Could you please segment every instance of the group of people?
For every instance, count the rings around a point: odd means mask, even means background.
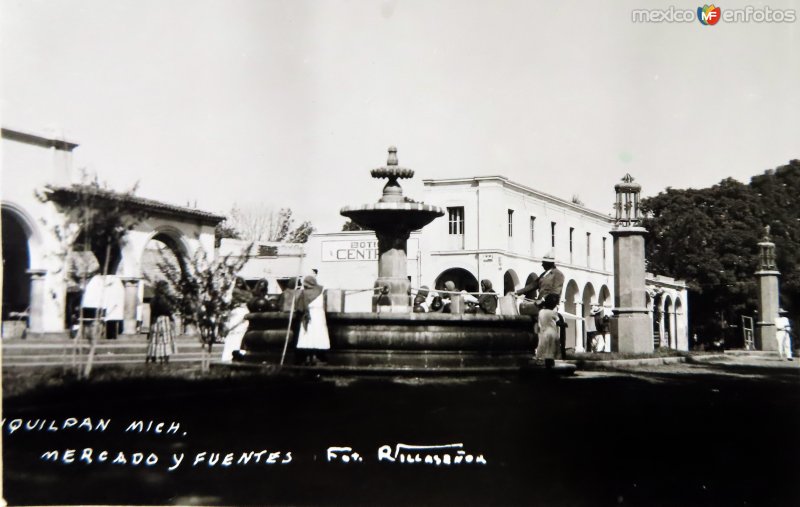
[[[330,349],[330,342],[322,297],[323,287],[319,285],[314,274],[302,278],[302,284],[298,286],[298,279],[290,279],[280,296],[273,298],[268,296],[268,280],[261,279],[251,291],[243,278],[236,277],[229,298],[231,308],[225,323],[218,332],[225,338],[222,359],[231,361],[234,351],[239,349],[248,325],[246,315],[251,312],[279,311],[294,312],[299,322],[299,329],[296,356],[302,364],[312,364],[325,359],[325,352]],[[176,325],[175,321],[176,303],[169,290],[169,284],[163,280],[156,283],[153,297],[150,302],[151,317],[146,356],[146,363],[168,363],[171,355],[177,352],[176,341]]]
[[[413,313],[453,313],[453,295],[459,295],[466,306],[463,313],[474,314],[497,314],[498,296],[493,289],[491,281],[485,279],[480,282],[481,292],[477,297],[463,290],[458,292],[453,281],[445,281],[443,291],[431,293],[429,287],[424,285],[420,287],[413,301]]]
[[[299,329],[295,355],[297,362],[304,365],[312,365],[326,360],[326,351],[330,349],[330,342],[324,308],[323,288],[317,281],[316,276],[309,275],[302,278],[302,283],[298,285],[298,279],[294,278],[288,280],[282,293],[276,298],[268,298],[268,281],[263,279],[257,283],[249,298],[241,298],[241,304],[232,311],[229,319],[222,358],[223,361],[231,361],[234,351],[240,349],[242,340],[247,329],[246,314],[252,312],[280,311],[292,312],[292,317],[299,320]],[[233,298],[237,299],[237,291],[247,292],[247,286],[243,279],[237,278]]]
[[[564,274],[556,267],[554,254],[547,254],[543,259],[541,264],[544,271],[539,275],[531,273],[526,280],[524,287],[512,293],[521,299],[519,310],[520,314],[531,315],[534,319],[534,335],[537,341],[535,345],[535,354],[537,358],[544,359],[546,368],[552,368],[557,357],[566,358],[566,331],[565,313],[560,313],[556,310],[559,304],[564,282]]]

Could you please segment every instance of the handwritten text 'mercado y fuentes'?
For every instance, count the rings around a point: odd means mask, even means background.
[[[10,435],[18,431],[25,432],[53,432],[64,431],[105,432],[111,425],[111,419],[98,418],[94,419],[90,417],[80,418],[70,417],[63,419],[2,419],[2,429]],[[156,421],[152,420],[134,420],[122,426],[125,432],[144,433],[174,435],[178,434],[181,426],[179,422]]]

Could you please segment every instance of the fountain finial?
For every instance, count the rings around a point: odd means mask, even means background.
[[[394,146],[390,146],[388,149],[388,153],[387,166],[397,166],[398,164],[397,152],[397,148]]]

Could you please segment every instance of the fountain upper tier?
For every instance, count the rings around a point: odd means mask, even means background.
[[[383,190],[383,195],[377,203],[358,206],[346,206],[340,210],[340,214],[349,218],[360,226],[376,231],[393,230],[403,230],[408,231],[420,229],[438,217],[443,216],[443,210],[439,207],[417,202],[404,196],[402,190],[397,180],[411,178],[414,174],[414,170],[398,167],[397,150],[394,146],[390,147],[386,166],[374,169],[370,172],[373,178],[384,178],[389,179]]]

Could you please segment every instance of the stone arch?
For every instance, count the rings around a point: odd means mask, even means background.
[[[581,327],[580,334],[582,349],[584,350],[588,350],[590,345],[587,330],[587,323],[589,319],[594,319],[591,315],[591,309],[596,297],[596,292],[591,282],[587,282],[583,288],[581,300],[581,311],[579,315]]]
[[[73,251],[79,256],[83,258],[87,265],[96,263],[97,273],[102,273],[106,252],[105,248],[100,244],[94,244],[85,234],[85,230],[81,229],[72,244]],[[123,245],[116,241],[108,250],[109,254],[108,265],[108,274],[115,275],[121,269],[123,257],[122,255]]]
[[[478,281],[474,274],[468,270],[463,268],[450,268],[445,270],[437,276],[434,286],[436,290],[444,290],[445,282],[449,280],[455,283],[457,290],[465,290],[468,292],[478,292],[479,288]]]
[[[564,311],[571,314],[578,315],[577,308],[579,291],[579,287],[576,281],[572,279],[566,284],[564,294]],[[571,348],[575,349],[577,347],[579,335],[578,331],[579,321],[575,321],[569,320],[566,332],[566,348]]]
[[[663,333],[662,346],[666,346],[670,348],[676,348],[673,346],[674,336],[674,327],[673,329],[674,313],[671,296],[667,295],[664,299],[663,321]]]
[[[29,269],[45,269],[42,243],[43,241],[37,222],[33,218],[24,208],[12,202],[7,201],[3,201],[1,206],[2,210],[2,215],[14,220],[21,226],[27,239],[30,262]]]
[[[598,296],[598,304],[602,306],[613,306],[613,302],[611,299],[610,291],[605,284],[601,286]]]
[[[2,321],[9,320],[12,313],[22,315],[28,311],[31,302],[30,271],[32,265],[31,244],[31,239],[34,234],[35,228],[23,212],[3,203],[0,212],[2,216],[2,251],[3,273],[2,308]]]
[[[166,225],[156,228],[149,236],[145,242],[139,257],[138,266],[140,272],[145,281],[165,278],[158,267],[161,262],[165,261],[181,271],[185,271],[187,263],[191,261],[189,246],[180,230],[174,227]]]
[[[504,285],[502,294],[507,294],[508,292],[512,292],[516,290],[520,286],[519,278],[516,273],[513,269],[508,269],[504,274],[503,281]]]

